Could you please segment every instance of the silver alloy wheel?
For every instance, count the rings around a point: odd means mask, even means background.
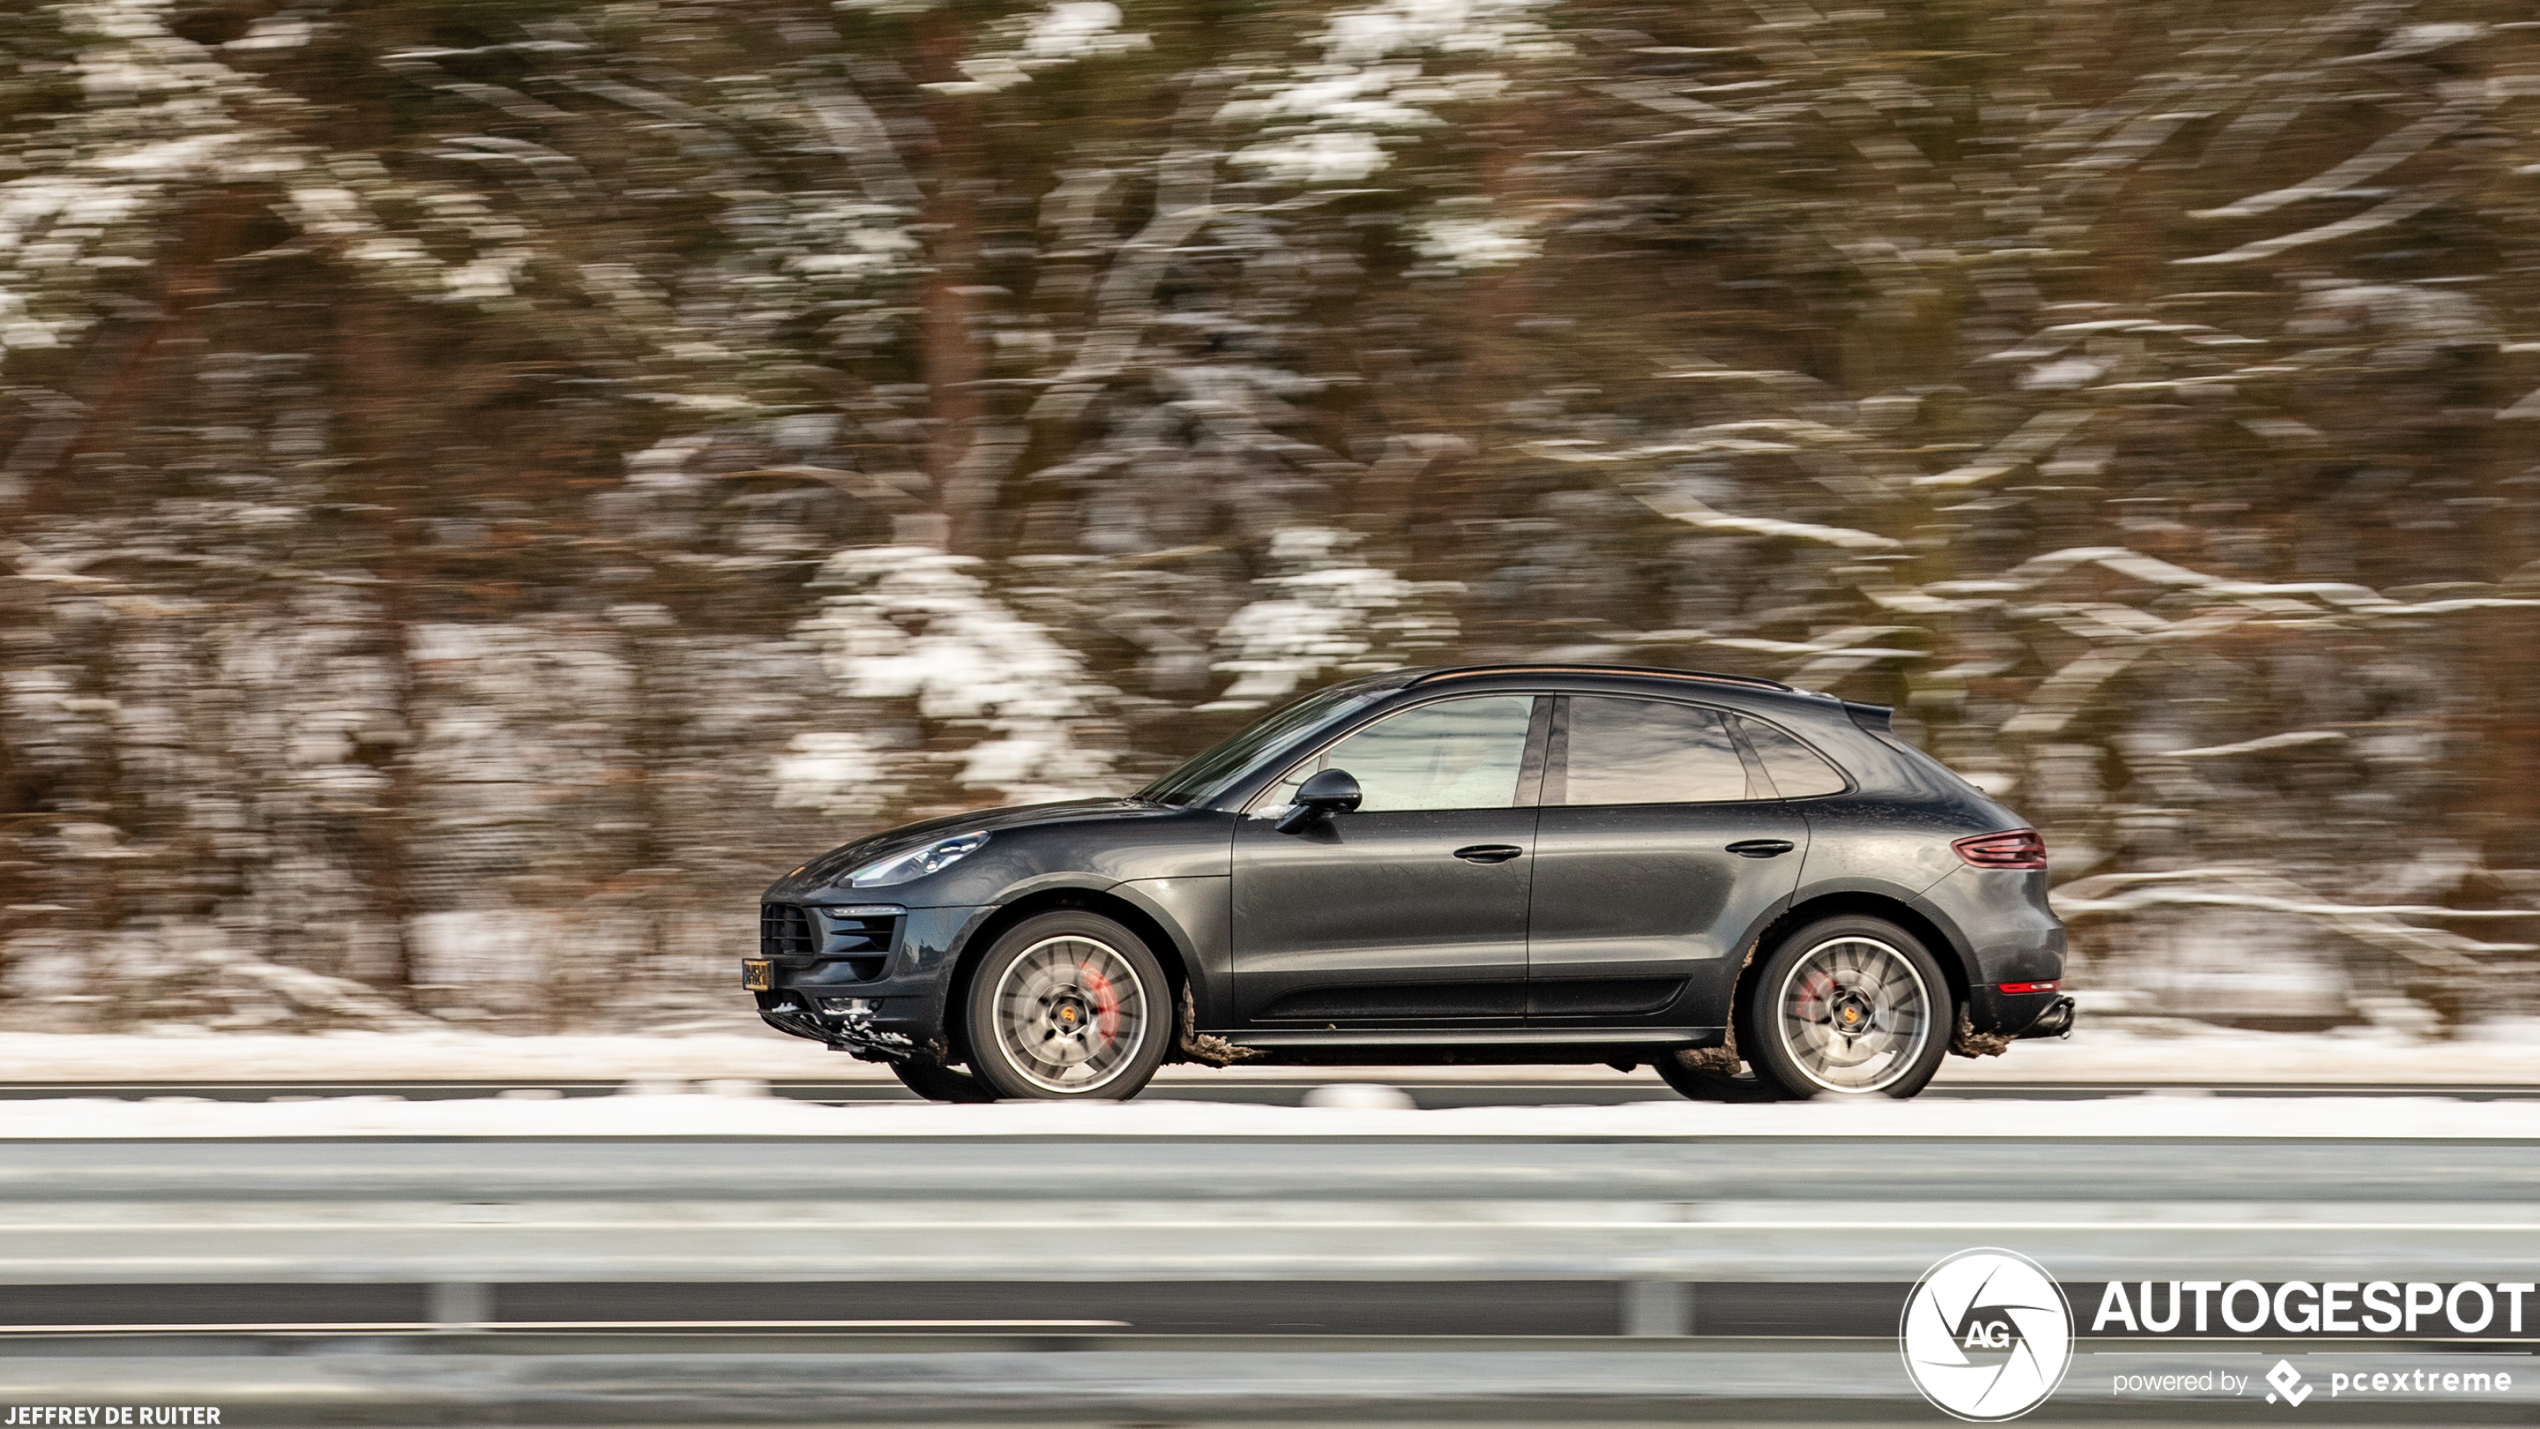
[[[995,1036],[1007,1063],[1030,1084],[1056,1093],[1082,1093],[1097,1089],[1116,1079],[1133,1061],[1145,1038],[1149,1000],[1137,970],[1115,948],[1094,939],[1071,933],[1033,944],[1007,965],[993,994]]]
[[[1916,965],[1895,947],[1873,938],[1845,934],[1820,943],[1794,961],[1772,1002],[1776,1034],[1796,1067],[1822,1090],[1840,1093],[1875,1093],[1895,1083],[1915,1067],[1934,1033],[1931,990]]]

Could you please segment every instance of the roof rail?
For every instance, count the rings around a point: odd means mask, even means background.
[[[1622,675],[1732,684],[1789,692],[1795,687],[1761,677],[1660,667],[1578,663],[1550,663],[1462,666],[1429,670],[1408,683],[1413,687],[1448,679],[1503,675],[1539,674]]]

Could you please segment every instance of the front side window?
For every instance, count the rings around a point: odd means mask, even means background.
[[[1343,685],[1306,695],[1264,716],[1140,790],[1137,797],[1167,804],[1195,805],[1221,794],[1259,759],[1304,736],[1316,725],[1341,720],[1350,710],[1386,695],[1386,690]]]
[[[1709,709],[1663,701],[1603,696],[1572,696],[1568,704],[1566,779],[1558,800],[1548,787],[1545,802],[1581,806],[1728,802],[1771,797],[1752,784],[1747,767],[1721,715]]]
[[[1256,804],[1257,809],[1283,807],[1306,778],[1326,768],[1345,770],[1361,785],[1361,813],[1510,808],[1516,804],[1534,703],[1532,695],[1469,697],[1421,706],[1380,720],[1295,767]]]

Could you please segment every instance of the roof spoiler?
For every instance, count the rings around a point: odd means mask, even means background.
[[[1891,725],[1893,707],[1843,701],[1843,708],[1856,726],[1874,735],[1890,738],[1895,738]]]

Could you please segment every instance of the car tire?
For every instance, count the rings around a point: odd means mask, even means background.
[[[896,1061],[889,1064],[892,1072],[907,1089],[930,1101],[953,1103],[984,1103],[996,1100],[996,1094],[977,1078],[962,1070],[938,1065]]]
[[[1028,918],[999,937],[972,973],[966,999],[965,1031],[972,1075],[998,1097],[1052,1100],[1125,1100],[1146,1086],[1170,1046],[1174,1000],[1161,966],[1142,940],[1116,920],[1070,909]]]
[[[1784,1088],[1793,1098],[1830,1097],[1911,1098],[1928,1085],[1947,1049],[1957,1015],[1953,995],[1936,960],[1914,935],[1886,919],[1842,914],[1801,928],[1780,942],[1754,979],[1743,1014],[1741,1045],[1760,1079]]]

